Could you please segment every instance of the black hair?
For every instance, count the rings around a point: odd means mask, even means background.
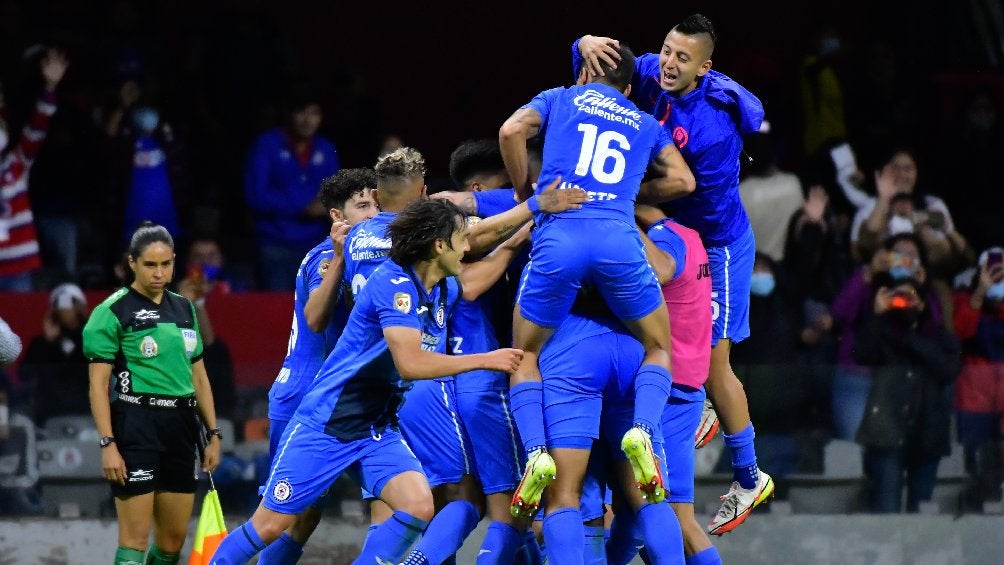
[[[388,233],[392,242],[390,258],[400,265],[407,266],[432,258],[434,241],[442,240],[450,247],[453,233],[464,226],[465,218],[464,214],[455,204],[445,199],[420,199],[409,204],[388,226]]]
[[[633,78],[635,67],[635,57],[629,46],[621,41],[615,49],[620,56],[620,60],[617,64],[616,69],[612,68],[605,60],[600,59],[600,67],[605,76],[597,77],[597,82],[602,82],[623,91],[630,85]]]
[[[153,243],[159,242],[163,243],[174,251],[174,241],[167,229],[162,226],[149,221],[143,221],[131,236],[128,253],[133,260],[137,260],[146,248]]]
[[[897,243],[904,241],[908,241],[913,242],[918,251],[918,257],[921,265],[925,270],[929,269],[928,258],[926,248],[923,242],[917,234],[910,232],[904,232],[892,236],[886,239],[883,243],[883,248],[887,251],[892,251]]]
[[[473,140],[467,140],[458,145],[451,154],[449,164],[449,174],[455,185],[460,186],[465,186],[470,183],[473,178],[479,175],[490,175],[495,174],[505,169],[504,163],[498,141],[494,139],[485,138]]]
[[[341,169],[335,174],[322,180],[318,196],[326,210],[335,209],[342,210],[350,199],[357,194],[361,194],[367,189],[375,189],[377,178],[374,170],[367,168]]]
[[[695,13],[687,17],[674,27],[673,30],[684,35],[691,36],[701,34],[706,34],[710,37],[711,47],[708,54],[709,59],[712,54],[717,41],[717,36],[713,25],[710,20],[701,14]]]
[[[320,98],[314,90],[308,84],[300,83],[291,87],[287,93],[285,99],[285,109],[288,115],[301,111],[310,106],[322,104]]]

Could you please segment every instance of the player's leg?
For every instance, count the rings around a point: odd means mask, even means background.
[[[397,563],[401,561],[408,549],[424,531],[434,514],[434,504],[431,490],[418,462],[408,451],[403,439],[399,442],[392,442],[382,446],[381,452],[360,462],[361,468],[359,472],[368,489],[379,493],[380,497],[393,511],[390,517],[373,531],[365,547],[355,562],[368,564],[377,563]],[[405,468],[409,466],[415,467],[387,477],[388,471],[393,474],[393,468]],[[395,461],[395,451],[399,451]],[[406,447],[402,452],[399,447]]]
[[[632,512],[648,554],[654,563],[684,563],[684,547],[682,531],[679,520],[668,502],[649,503],[636,486],[633,470],[628,462],[623,460],[614,462],[614,473],[627,507],[623,511]]]
[[[150,492],[144,494],[134,495],[115,495],[115,505],[118,524],[118,545],[115,562],[122,563],[134,560],[141,563],[145,557],[152,524],[154,493]]]
[[[583,518],[580,508],[580,498],[590,452],[588,446],[586,449],[576,448],[552,448],[550,452],[561,471],[547,490],[547,501],[543,526],[543,534],[549,562],[556,563],[582,563],[584,558],[584,545],[585,531],[583,525]],[[591,438],[585,438],[592,444]]]
[[[713,402],[725,434],[724,439],[731,452],[735,483],[723,499],[723,504],[708,526],[708,532],[717,535],[730,531],[742,523],[754,507],[769,499],[774,490],[774,484],[770,476],[758,469],[754,445],[755,432],[749,416],[748,402],[742,385],[733,371],[729,358],[731,345],[749,336],[749,287],[755,256],[755,242],[750,232],[729,246],[707,248],[712,279],[712,352],[709,376],[705,386]]]

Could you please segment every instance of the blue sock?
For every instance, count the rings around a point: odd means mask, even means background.
[[[631,562],[638,553],[638,547],[643,543],[637,530],[637,518],[630,510],[616,513],[610,528],[610,536],[607,542],[606,549],[607,562],[611,565],[625,565]]]
[[[517,565],[542,565],[545,561],[543,550],[537,540],[535,532],[531,529],[524,533],[523,539],[523,543],[517,553],[517,557],[516,561]]]
[[[270,544],[260,553],[258,561],[259,565],[295,565],[304,552],[304,547],[293,539],[287,532],[283,532],[277,540]]]
[[[583,541],[585,535],[582,522],[582,515],[578,508],[563,508],[547,515],[543,521],[543,531],[545,543],[545,551],[549,563],[583,563],[584,555]]]
[[[731,460],[734,473],[734,480],[739,483],[742,488],[751,489],[756,486],[759,474],[754,444],[755,432],[751,422],[745,429],[733,435],[724,434],[724,443],[731,449]]]
[[[473,504],[465,500],[457,500],[448,504],[437,513],[426,529],[420,541],[405,561],[405,565],[439,565],[461,548],[466,538],[477,525],[480,519],[479,513]],[[426,561],[412,559],[416,554],[424,557]]]
[[[681,527],[674,511],[669,503],[660,503],[656,504],[646,504],[637,512],[637,518],[648,555],[657,563],[664,563],[684,554],[684,547]]]
[[[583,526],[585,534],[584,555],[584,565],[606,565],[605,542],[605,529],[601,526]]]
[[[546,447],[546,439],[543,415],[542,382],[524,382],[512,387],[510,394],[511,410],[527,454],[538,448]]]
[[[261,539],[249,520],[230,533],[224,538],[211,560],[214,565],[244,565],[253,557],[264,549],[266,545]]]
[[[503,522],[491,522],[488,528],[477,558],[477,565],[488,565],[512,563],[521,544],[523,537],[520,531]]]
[[[440,564],[443,565],[456,565],[457,561],[456,560],[456,554],[454,554],[449,556]]]
[[[672,375],[664,368],[658,365],[648,364],[640,366],[635,378],[635,395],[634,424],[642,426],[652,437],[654,431],[661,429],[662,416],[669,398],[672,384]]]
[[[688,565],[722,565],[722,561],[717,549],[714,545],[696,554],[686,557],[685,564]]]
[[[376,528],[370,535],[360,554],[354,563],[369,564],[387,561],[397,563],[401,561],[411,544],[420,536],[427,526],[427,522],[410,515],[406,512],[398,510],[394,512],[390,518]]]

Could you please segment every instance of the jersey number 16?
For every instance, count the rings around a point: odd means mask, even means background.
[[[630,150],[630,144],[627,138],[621,133],[610,130],[599,133],[597,125],[584,123],[578,125],[578,130],[584,134],[578,161],[574,171],[576,175],[584,176],[589,172],[599,183],[612,184],[620,182],[623,178],[627,161],[622,151]],[[613,159],[613,169],[609,172],[604,171],[607,161]],[[613,147],[616,142],[617,148]]]

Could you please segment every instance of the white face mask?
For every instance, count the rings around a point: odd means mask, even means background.
[[[891,236],[897,235],[901,233],[914,233],[914,228],[913,221],[907,218],[897,215],[893,215],[890,219],[888,225],[888,235]]]

